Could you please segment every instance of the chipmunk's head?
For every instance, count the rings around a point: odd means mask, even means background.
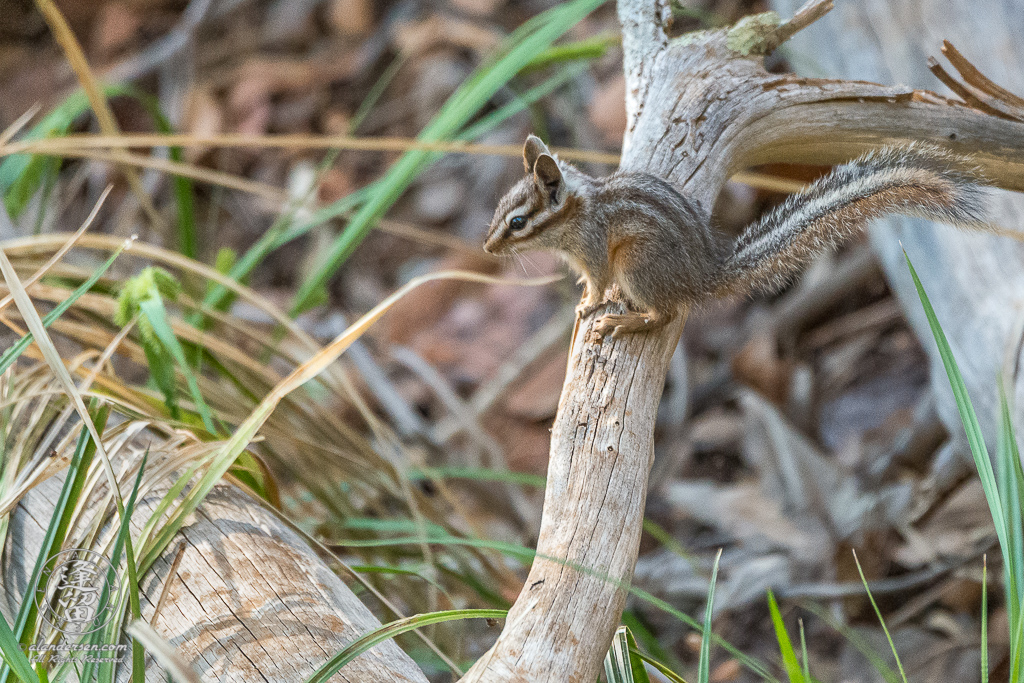
[[[558,161],[538,137],[532,135],[527,138],[524,148],[524,164],[527,175],[514,186],[498,203],[484,246],[487,253],[498,254],[514,249],[558,249],[561,242],[560,237],[579,208],[579,204]]]

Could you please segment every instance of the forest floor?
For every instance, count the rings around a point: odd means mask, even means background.
[[[691,316],[668,377],[657,429],[656,456],[635,585],[691,615],[702,613],[714,554],[723,547],[713,631],[783,676],[765,595],[773,588],[793,635],[802,618],[812,674],[822,681],[880,681],[896,667],[853,563],[855,550],[912,679],[978,680],[983,555],[998,556],[988,508],[976,476],[945,448],[948,437],[933,407],[927,361],[864,238],[859,238],[776,295],[721,301]],[[201,0],[70,0],[58,3],[99,79],[121,77],[155,98],[174,131],[196,137],[235,133],[251,137],[286,134],[413,139],[511,31],[549,6],[552,0],[222,0],[201,11]],[[421,288],[399,302],[344,360],[370,409],[397,437],[399,459],[425,497],[436,497],[445,529],[531,547],[536,541],[550,429],[561,391],[577,288],[568,279],[540,288],[444,282]],[[442,269],[476,270],[511,278],[563,273],[563,265],[543,253],[498,261],[479,248],[498,199],[523,171],[515,155],[447,154],[423,170],[314,297],[298,324],[323,343],[414,276]],[[243,147],[185,146],[183,162],[256,182],[259,190],[195,182],[195,259],[213,266],[222,250],[244,254],[281,216],[282,199],[314,191],[303,212],[331,204],[383,177],[402,152],[340,150],[319,172],[328,150],[256,144]],[[477,138],[478,143],[518,147],[531,131],[559,147],[617,153],[625,124],[624,87],[614,8],[608,3],[575,27],[563,41],[595,45],[586,57],[522,73],[499,90],[483,114],[511,101],[558,69],[570,69],[559,88]],[[45,200],[37,199],[17,222],[19,234],[74,230],[109,181],[116,185],[94,230],[184,251],[182,234],[145,220],[119,170],[108,160],[66,159]],[[0,130],[38,103],[45,114],[64,102],[79,81],[31,0],[6,0],[0,16]],[[269,459],[284,512],[329,543],[358,534],[387,537],[410,515],[363,493],[333,508],[302,485],[303,462]],[[260,296],[286,310],[343,232],[342,216],[323,223],[265,256],[247,279]],[[527,566],[515,558],[467,563],[442,546],[428,574],[444,589],[440,603],[468,607],[505,605],[516,596]],[[631,597],[625,619],[644,647],[688,678],[696,670],[697,634],[649,602]],[[733,234],[785,195],[731,182],[715,209],[716,225]],[[746,0],[710,0],[676,18],[681,31],[730,22],[766,7]],[[471,661],[496,635],[449,624],[438,631],[441,645]],[[427,609],[421,582],[380,573],[377,587],[413,612]],[[427,558],[390,549],[340,550],[356,564],[413,567],[420,572]],[[155,132],[152,117],[134,98],[111,99],[118,126],[123,132]],[[173,217],[175,189],[168,176],[149,171],[143,179],[158,211]],[[995,598],[989,612],[990,660],[998,666],[1006,654],[1005,613]],[[711,681],[753,680],[753,675],[720,647],[714,654]],[[380,449],[380,438],[351,405],[338,404],[333,415]],[[248,304],[236,303],[230,312],[271,336],[274,327]],[[761,168],[763,174],[806,181],[825,169]],[[449,680],[437,662],[415,652],[435,680]],[[98,132],[95,122],[76,118],[71,132]],[[424,472],[440,476],[455,505]],[[613,166],[583,163],[594,174],[608,173]],[[182,39],[155,53],[166,35]]]

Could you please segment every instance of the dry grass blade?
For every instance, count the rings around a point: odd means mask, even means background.
[[[266,397],[261,405],[274,405],[287,395],[317,375],[333,362],[399,300],[418,287],[435,280],[452,279],[491,284],[530,286],[539,286],[560,280],[562,276],[552,276],[523,280],[511,280],[468,271],[444,271],[414,278],[363,316],[314,356],[287,377]]]
[[[108,185],[81,226],[46,263],[27,280],[21,283],[26,289],[41,279],[78,241],[95,219],[112,188]],[[0,312],[13,301],[13,295],[9,294],[0,301]]]
[[[160,533],[154,546],[163,548],[178,531],[190,515],[262,429],[277,407],[289,394],[316,377],[328,367],[398,301],[415,289],[429,282],[442,279],[452,279],[493,284],[512,284],[524,286],[537,286],[557,281],[561,277],[548,277],[529,280],[509,280],[469,271],[444,271],[414,278],[363,316],[326,346],[273,387],[227,440],[221,444],[202,478],[189,492]],[[150,550],[140,562],[140,566],[149,566],[155,559],[155,552]]]
[[[0,271],[7,283],[15,303],[45,360],[58,379],[85,425],[94,441],[97,452],[104,466],[118,509],[119,515],[124,513],[123,503],[117,483],[117,478],[106,452],[99,434],[76,386],[47,332],[45,327],[28,294],[17,275],[13,265],[2,248],[0,248]],[[0,211],[0,220],[9,221],[5,213]]]
[[[0,134],[0,146],[6,145],[41,109],[41,105],[36,104],[20,116]]]
[[[253,305],[271,317],[275,323],[282,325],[305,341],[308,347],[312,348],[317,345],[287,316],[249,288],[228,277],[211,267],[183,256],[179,253],[143,242],[136,242],[132,247],[132,253],[137,256],[148,259],[195,274],[224,287],[243,300]],[[43,252],[56,248],[68,239],[68,234],[53,233],[10,240],[0,245],[8,254],[26,255]],[[121,247],[125,242],[121,239],[110,235],[94,234],[85,234],[78,241],[79,246],[111,252]]]
[[[113,157],[89,156],[83,150],[142,148],[147,147],[234,147],[239,148],[338,149],[385,152],[428,151],[450,153],[519,157],[523,153],[520,145],[493,145],[456,141],[425,142],[410,138],[295,135],[244,136],[231,134],[205,135],[124,134],[115,136],[72,135],[64,137],[0,144],[0,157],[22,153],[49,154],[56,156],[88,157],[105,160],[118,160]],[[123,163],[134,163],[226,186],[227,181],[238,183],[242,179],[185,164],[177,164],[163,160],[140,162],[137,157],[121,158]],[[801,191],[805,183],[758,172],[743,171],[735,174],[732,180],[761,189],[787,193]],[[620,154],[568,148],[552,148],[561,158],[571,161],[618,165]],[[284,191],[274,190],[282,196]]]
[[[200,683],[200,678],[197,674],[174,647],[159,635],[154,628],[144,621],[136,620],[127,627],[127,632],[144,646],[149,653],[153,655],[176,683]]]
[[[115,149],[170,146],[190,147],[275,148],[302,149],[335,149],[384,152],[422,151],[517,157],[522,155],[521,145],[491,145],[456,140],[450,141],[424,141],[402,137],[359,137],[344,135],[311,135],[291,134],[252,136],[235,134],[195,135],[126,134],[108,135],[77,135],[9,144],[0,149],[0,155],[31,152],[38,153],[59,149]],[[592,150],[577,150],[569,148],[554,148],[555,152],[565,159],[617,165],[620,155]]]
[[[38,153],[57,157],[80,158],[150,169],[252,194],[276,202],[283,202],[287,200],[287,192],[268,184],[246,179],[230,173],[204,168],[193,164],[155,157],[132,154],[116,148],[109,152],[96,149],[83,149],[58,146],[51,150],[46,150]],[[61,137],[54,140],[60,141]]]
[[[112,111],[95,78],[83,52],[82,48],[63,15],[52,0],[35,0],[35,4],[51,29],[56,41],[62,48],[68,61],[79,80],[80,84],[87,96],[102,131],[108,135],[116,135],[120,132]],[[122,170],[140,204],[144,209],[154,226],[162,229],[166,227],[139,178],[130,165],[122,164]]]

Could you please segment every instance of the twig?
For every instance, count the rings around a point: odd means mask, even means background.
[[[834,0],[808,0],[794,15],[791,19],[779,25],[765,42],[766,51],[771,52],[801,30],[824,16],[834,8]]]

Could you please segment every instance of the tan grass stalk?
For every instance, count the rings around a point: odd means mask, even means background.
[[[112,188],[108,185],[79,229],[69,238],[65,242],[49,260],[28,279],[24,281],[23,285],[26,289],[42,278],[53,266],[57,264],[82,236],[95,219],[99,211]],[[0,312],[13,301],[13,296],[9,294],[0,300]]]
[[[57,43],[62,48],[84,91],[94,112],[100,128],[105,135],[116,136],[120,132],[112,111],[86,59],[80,44],[61,13],[52,0],[35,0],[35,4],[49,26]],[[153,224],[163,231],[166,227],[135,171],[129,164],[121,162],[121,168],[133,192]],[[114,155],[125,157],[125,153],[121,152]]]
[[[124,134],[116,136],[77,135],[0,145],[0,156],[29,152],[71,156],[72,149],[87,149],[173,146],[188,147],[225,147],[311,149],[341,149],[361,151],[402,152],[413,150],[468,154],[518,157],[523,153],[520,145],[491,145],[459,141],[443,141],[427,142],[401,137],[384,137],[322,136],[294,134],[251,136],[237,134],[195,135]],[[744,171],[734,174],[732,180],[761,189],[785,193],[797,192],[804,187],[804,183],[762,173]],[[564,160],[615,165],[619,164],[619,154],[598,151],[567,148],[554,148],[555,152]]]

